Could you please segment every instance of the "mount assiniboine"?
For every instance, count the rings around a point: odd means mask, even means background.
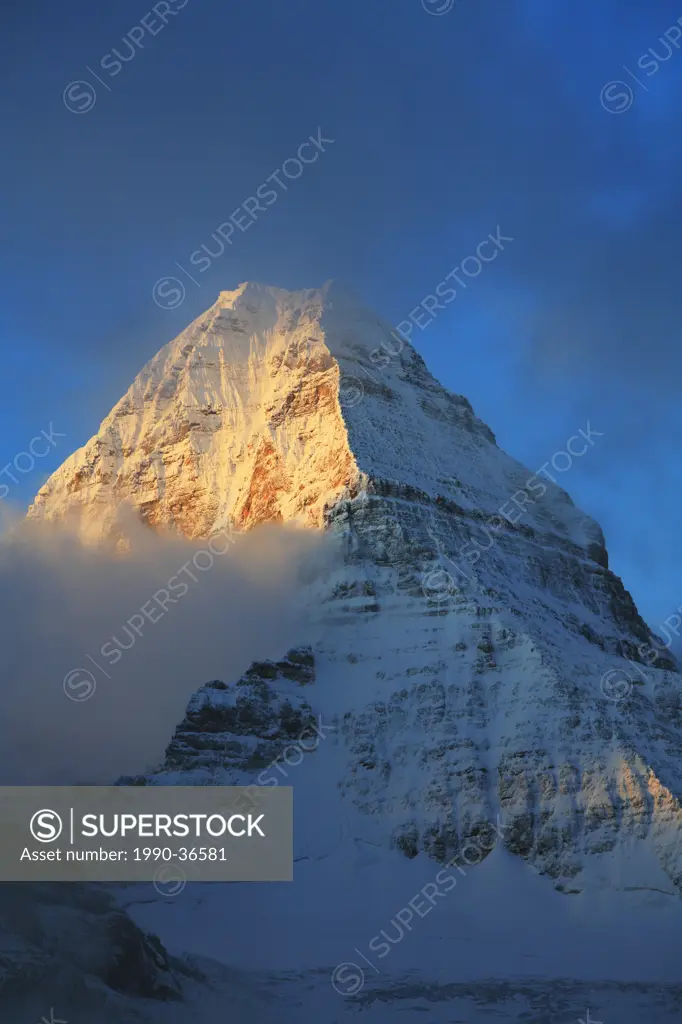
[[[310,648],[295,636],[279,661],[245,665],[241,679],[187,681],[197,690],[159,768],[137,784],[283,784],[295,788],[295,881],[264,885],[190,885],[173,901],[124,891],[130,914],[174,955],[188,951],[252,973],[272,1005],[255,1009],[253,1020],[341,1021],[362,1013],[369,1024],[415,1018],[426,1024],[463,1020],[576,1021],[590,1010],[593,1022],[673,1021],[680,1010],[678,947],[682,922],[682,722],[678,666],[665,652],[648,668],[637,648],[656,641],[619,578],[610,572],[602,530],[548,479],[520,519],[490,534],[485,525],[533,475],[501,449],[465,398],[440,386],[410,343],[398,344],[391,328],[338,284],[296,293],[250,283],[220,294],[218,301],[148,363],[93,437],[46,482],[28,513],[32,519],[72,523],[87,544],[126,541],[118,510],[126,502],[151,529],[174,528],[193,540],[269,522],[294,523],[336,535],[340,555],[333,568],[310,584],[309,612],[320,637]],[[617,669],[643,682],[617,701],[601,686],[605,674]],[[308,752],[286,755],[304,728],[320,730]],[[481,557],[462,560],[462,549],[474,546]]]

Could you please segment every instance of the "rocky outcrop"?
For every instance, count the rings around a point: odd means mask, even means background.
[[[202,976],[184,960],[170,957],[157,938],[140,930],[104,888],[93,884],[26,884],[0,885],[0,1003],[4,1020],[37,1019],[23,1016],[30,1008],[49,1016],[49,1006],[56,1006],[56,1014],[70,1020],[85,1020],[84,1009],[97,1014],[99,1019],[137,1019],[136,1009],[142,1000],[165,1004],[182,1000],[184,983]]]
[[[119,784],[167,784],[175,773],[189,773],[187,777],[197,784],[237,784],[243,773],[258,772],[274,762],[294,740],[315,735],[316,718],[304,692],[315,680],[315,663],[310,647],[291,649],[282,660],[253,663],[237,683],[228,685],[218,679],[206,684],[193,697],[188,706],[185,718],[178,727],[167,749],[164,762],[152,776],[124,777]]]

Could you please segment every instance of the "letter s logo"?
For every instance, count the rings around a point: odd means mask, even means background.
[[[59,815],[54,811],[48,809],[44,809],[35,813],[32,817],[30,823],[30,830],[32,835],[37,841],[45,843],[52,842],[58,838],[62,831],[63,824]]]
[[[96,93],[94,87],[87,81],[79,80],[70,83],[64,90],[63,95],[63,101],[67,110],[75,114],[83,114],[89,112],[94,106],[96,102]]]

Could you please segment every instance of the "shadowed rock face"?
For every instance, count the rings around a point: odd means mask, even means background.
[[[261,982],[213,960],[170,955],[156,936],[138,927],[116,901],[115,894],[148,902],[160,898],[150,882],[146,899],[143,887],[103,886],[90,883],[56,884],[21,884],[0,884],[0,1018],[4,1024],[22,1024],[41,1020],[78,1024],[182,1024],[190,1021],[202,1024],[228,1019],[244,1024],[274,1024],[282,1019],[281,1004],[264,991]]]
[[[253,663],[244,675],[232,686],[216,680],[204,685],[190,701],[186,713],[167,749],[164,762],[152,776],[123,777],[119,783],[140,785],[168,782],[169,774],[190,772],[186,784],[228,784],[239,779],[240,773],[259,771],[277,760],[299,738],[309,750],[314,749],[317,721],[303,690],[315,682],[314,659],[310,647],[294,648],[279,662],[266,661]]]
[[[220,296],[218,302],[148,364],[91,442],[69,459],[38,494],[30,515],[54,521],[79,516],[82,537],[95,541],[112,535],[119,500],[129,501],[151,525],[177,527],[189,537],[203,537],[231,522],[245,529],[264,521],[300,521],[338,534],[345,563],[310,589],[310,614],[322,626],[322,639],[303,661],[255,664],[238,682],[209,683],[194,696],[157,773],[137,781],[203,783],[253,780],[316,722],[332,722],[335,730],[300,768],[301,777],[335,758],[329,781],[341,808],[353,808],[356,835],[444,862],[473,841],[488,849],[491,825],[501,817],[506,847],[561,885],[580,887],[580,875],[595,856],[617,856],[634,840],[649,844],[675,886],[682,880],[679,836],[682,752],[679,674],[667,650],[649,668],[640,651],[654,639],[619,578],[610,572],[602,530],[553,482],[535,476],[501,450],[465,399],[441,387],[409,344],[397,342],[388,326],[337,287],[291,293],[250,284]],[[603,681],[618,672],[630,682],[615,695]],[[589,449],[600,437],[588,424],[581,431]],[[520,515],[508,503],[525,494]]]
[[[0,885],[0,1002],[3,1020],[16,1019],[7,1017],[13,1007],[43,1006],[43,1014],[53,1004],[69,1020],[75,1020],[74,1012],[86,1006],[105,1015],[125,1012],[126,1006],[132,1015],[139,999],[162,1002],[182,1000],[184,982],[199,975],[184,962],[170,957],[157,938],[140,930],[103,887],[92,884],[43,884]]]

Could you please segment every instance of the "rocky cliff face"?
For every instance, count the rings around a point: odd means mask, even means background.
[[[326,338],[327,292],[288,293],[249,285],[221,295],[216,304],[169,344],[142,370],[125,396],[104,421],[96,437],[67,461],[38,494],[29,516],[76,521],[85,540],[119,537],[116,513],[121,500],[130,502],[150,527],[175,527],[189,537],[204,537],[230,522],[242,530],[263,522],[299,520],[311,526],[322,526],[325,505],[334,502],[347,488],[359,488],[360,472],[351,450],[338,398],[340,370]]]
[[[620,580],[610,572],[602,532],[556,484],[533,475],[500,449],[465,399],[443,389],[411,346],[336,285],[296,294],[250,284],[220,295],[218,302],[148,364],[90,442],[68,460],[39,493],[29,515],[48,520],[75,519],[85,540],[120,539],[117,504],[127,500],[151,527],[176,527],[190,537],[205,537],[231,523],[244,530],[264,521],[300,522],[337,533],[344,548],[344,565],[311,587],[310,608],[323,627],[323,637],[306,662],[296,650],[280,663],[256,664],[240,681],[212,682],[195,696],[159,770],[147,782],[262,781],[263,771],[315,722],[330,722],[330,731],[285,783],[295,785],[309,773],[327,772],[330,790],[354,837],[443,862],[489,832],[498,815],[505,823],[505,847],[563,888],[581,889],[593,864],[639,844],[652,852],[673,886],[681,887],[682,723],[676,662],[663,652],[653,669],[643,665],[642,645],[655,642]],[[605,684],[616,672],[635,680],[616,693]]]
[[[192,974],[188,963],[169,957],[159,940],[139,930],[102,886],[88,885],[31,884],[7,885],[0,887],[0,1000],[4,1019],[26,1019],[32,1011],[47,1010],[51,1003],[72,1020],[76,1011],[79,1020],[86,1020],[85,1007],[107,1020],[130,1013],[129,1019],[138,1019],[134,1012],[136,1001],[142,999],[162,1003],[183,1000],[183,984]]]
[[[189,1020],[204,1024],[223,1018],[226,1006],[238,1024],[281,1021],[281,1013],[273,1012],[272,1001],[252,978],[227,969],[217,962],[170,955],[156,936],[137,927],[112,894],[112,887],[90,883],[76,884],[25,883],[0,885],[0,1018],[8,1024],[31,1021],[59,1024],[169,1024],[185,1024]],[[161,883],[157,892],[149,882],[147,900],[165,891]],[[127,887],[117,887],[119,894],[128,892]]]

